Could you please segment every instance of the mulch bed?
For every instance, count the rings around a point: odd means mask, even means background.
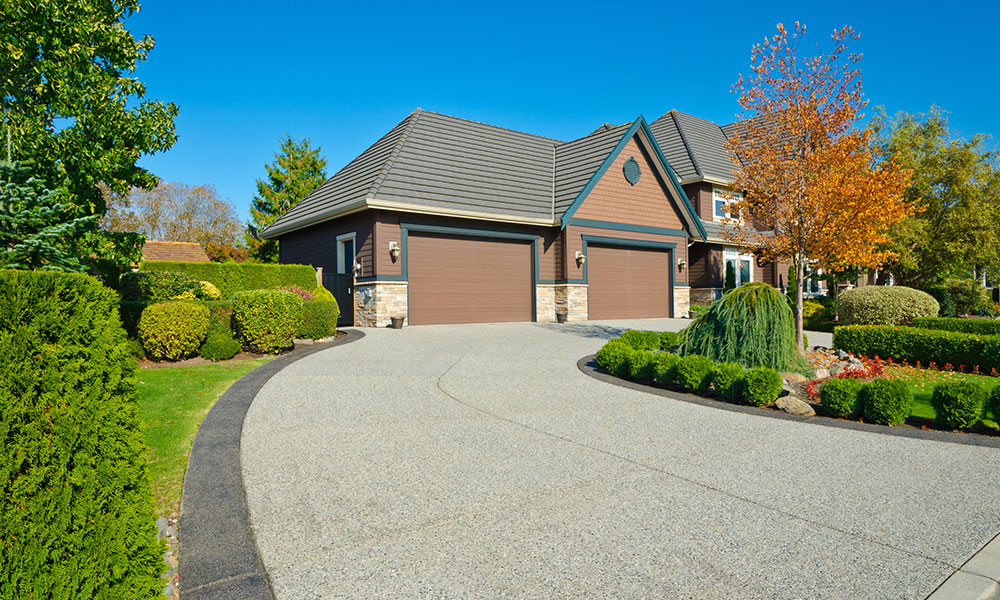
[[[226,361],[213,361],[199,356],[177,361],[156,361],[144,358],[138,361],[139,367],[143,369],[152,369],[186,367],[190,367],[213,364],[223,364],[232,361],[259,359],[292,354],[319,344],[324,344],[347,335],[345,331],[337,331],[335,335],[315,341],[309,340],[297,340],[293,348],[275,355],[246,352],[240,352],[232,358]]]

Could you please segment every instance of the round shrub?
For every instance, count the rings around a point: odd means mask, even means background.
[[[635,381],[648,382],[655,380],[656,366],[656,353],[646,350],[637,350],[631,357],[629,363],[629,377]]]
[[[765,367],[756,367],[747,371],[743,381],[743,397],[750,405],[763,406],[773,403],[779,396],[783,388],[783,380],[779,373],[773,369]]]
[[[970,428],[976,425],[981,419],[986,398],[986,392],[982,387],[972,381],[948,381],[937,385],[933,391],[931,402],[936,414],[936,420],[950,427],[962,429]]]
[[[322,286],[317,286],[313,291],[314,299],[318,301],[335,301],[335,298],[331,292]]]
[[[910,416],[912,409],[913,395],[909,388],[903,381],[892,379],[878,379],[863,385],[859,393],[859,400],[863,408],[865,419],[872,422],[889,425],[897,425],[903,423]]]
[[[207,281],[199,281],[201,288],[201,297],[207,300],[221,300],[221,293],[215,285]]]
[[[903,286],[865,286],[845,291],[840,294],[840,316],[844,324],[872,324],[909,325],[916,317],[936,317],[939,310],[938,302],[931,296],[924,292]]]
[[[819,330],[826,321],[830,320],[830,316],[826,307],[819,302],[811,300],[806,300],[803,304],[803,315],[804,329],[811,330]]]
[[[627,356],[632,349],[618,338],[614,338],[605,344],[596,354],[595,360],[599,366],[610,374],[617,374],[622,366],[626,361]]]
[[[232,358],[241,351],[241,345],[234,339],[231,331],[222,329],[215,329],[209,332],[205,341],[201,346],[198,353],[205,358],[214,361],[227,360]]]
[[[994,421],[1000,421],[1000,385],[997,385],[992,391],[987,401],[987,408],[992,414]]]
[[[304,301],[312,301],[315,297],[313,292],[300,286],[294,284],[278,288],[279,290],[291,292],[299,296]]]
[[[680,357],[675,368],[676,374],[676,383],[685,389],[691,391],[706,392],[711,385],[714,366],[713,361],[705,356],[695,355],[689,355]]]
[[[652,350],[659,349],[661,344],[661,336],[659,332],[650,331],[628,330],[621,335],[621,340],[636,350]]]
[[[305,302],[303,306],[303,317],[302,324],[297,333],[297,337],[304,339],[319,339],[327,337],[336,331],[336,327],[339,314],[339,308],[336,301],[315,301]]]
[[[722,399],[729,401],[734,401],[742,396],[743,381],[745,376],[745,370],[741,365],[734,363],[720,363],[715,365],[712,377],[712,384],[717,395]]]
[[[674,384],[676,379],[676,368],[679,358],[676,354],[664,352],[655,355],[655,372],[654,376],[656,381],[661,384],[668,385]]]
[[[660,343],[659,347],[664,350],[673,348],[681,344],[683,340],[683,335],[679,332],[660,332]]]
[[[199,304],[181,301],[171,301],[149,305],[142,313],[139,325],[139,337],[148,356],[158,359],[177,360],[194,354],[206,336],[209,326],[209,309]]]
[[[248,349],[266,353],[275,353],[293,346],[293,340],[303,321],[303,301],[299,296],[291,292],[275,290],[253,290],[235,293],[232,300],[232,320],[238,337]]]
[[[819,395],[823,410],[827,415],[843,418],[851,416],[860,412],[861,407],[858,400],[859,393],[863,384],[859,380],[846,378],[833,378],[822,383]]]
[[[678,352],[682,355],[692,354],[705,356],[717,362],[733,362],[748,368],[763,366],[782,370],[798,368],[803,359],[795,341],[793,313],[784,297],[778,290],[764,283],[748,283],[729,292],[702,312],[688,329]]]
[[[0,482],[0,598],[154,598],[162,593],[163,546],[158,542],[136,394],[136,368],[117,314],[118,295],[91,277],[77,274],[0,270]]]

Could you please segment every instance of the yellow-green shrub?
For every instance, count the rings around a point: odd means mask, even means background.
[[[208,333],[210,312],[207,308],[197,303],[181,301],[171,301],[151,305],[143,310],[139,325],[139,337],[148,356],[162,359],[177,360],[194,354]]]
[[[256,290],[235,293],[232,302],[232,318],[235,331],[245,347],[251,350],[268,353],[273,353],[292,347],[295,335],[303,323],[303,300],[297,295],[290,292],[274,290]]]

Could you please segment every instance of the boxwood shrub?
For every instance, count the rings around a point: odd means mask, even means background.
[[[321,301],[315,300],[304,303],[302,324],[297,333],[297,337],[304,339],[318,339],[327,337],[335,332],[340,309],[335,301]]]
[[[661,345],[661,333],[653,331],[627,330],[621,336],[621,340],[636,350],[652,350],[659,349]]]
[[[839,295],[839,311],[842,321],[846,324],[909,325],[915,317],[938,317],[939,303],[931,296],[925,292],[902,286],[865,286],[845,291]]]
[[[245,347],[253,351],[273,353],[289,348],[293,345],[293,340],[303,321],[303,300],[294,293],[275,290],[238,291],[232,298],[232,315],[235,332]]]
[[[679,332],[660,332],[660,349],[666,350],[671,349],[681,344],[683,340],[683,334]]]
[[[934,362],[942,366],[949,363],[957,367],[962,364],[967,367],[976,366],[988,373],[995,368],[1000,369],[1000,335],[995,336],[898,326],[853,325],[835,327],[833,342],[834,347],[857,355],[876,356],[912,362],[919,361],[925,365]]]
[[[970,428],[976,425],[981,419],[986,398],[986,392],[981,386],[971,381],[949,381],[938,384],[933,391],[931,402],[936,414],[936,420],[950,427],[962,429]]]
[[[655,373],[654,377],[657,382],[666,385],[671,385],[675,383],[676,379],[676,368],[679,358],[676,354],[664,352],[656,354],[655,363]]]
[[[712,380],[714,389],[719,398],[732,402],[737,400],[742,397],[743,391],[744,378],[746,373],[745,369],[740,365],[735,363],[720,363],[714,366]]]
[[[205,358],[214,361],[227,360],[232,358],[240,352],[241,348],[240,344],[234,338],[232,333],[229,329],[215,328],[210,330],[204,342],[199,349],[199,354]]]
[[[150,305],[143,311],[139,326],[139,337],[148,356],[157,359],[177,360],[195,354],[208,333],[210,312],[206,307],[196,303],[183,301],[170,301]]]
[[[28,598],[154,598],[162,593],[163,548],[156,538],[155,516],[145,460],[145,450],[137,410],[135,361],[130,352],[117,313],[118,295],[89,276],[48,272],[0,271],[0,566],[0,598]]]
[[[704,356],[692,354],[680,357],[675,368],[675,382],[686,390],[704,392],[708,390],[712,382],[714,364],[712,360]]]
[[[940,317],[936,318],[920,318],[914,319],[913,326],[919,328],[971,333],[983,335],[1000,335],[1000,320],[984,319],[958,318],[949,318]]]
[[[822,383],[819,394],[821,406],[824,412],[831,416],[842,418],[848,417],[859,413],[861,409],[858,399],[860,390],[863,383],[857,379],[843,378],[832,378]]]
[[[871,422],[889,425],[897,425],[903,423],[910,415],[912,411],[913,395],[906,383],[900,380],[892,379],[877,379],[863,385],[859,393],[859,399],[862,405],[865,419]]]
[[[231,299],[237,292],[264,289],[275,289],[286,286],[295,285],[308,290],[316,288],[316,278],[315,269],[308,265],[259,264],[251,263],[212,263],[160,261],[145,261],[140,266],[140,272],[174,272],[186,274],[196,280],[208,281],[217,287],[223,299]]]
[[[622,365],[626,363],[628,355],[632,349],[619,338],[614,338],[606,343],[597,353],[595,359],[599,366],[609,373],[616,374],[620,372]]]
[[[750,404],[756,406],[765,406],[777,400],[783,388],[783,379],[776,370],[766,367],[757,367],[747,371],[744,378],[743,391],[743,397]]]

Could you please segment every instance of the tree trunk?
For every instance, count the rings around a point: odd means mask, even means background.
[[[795,262],[796,278],[795,308],[794,310],[796,334],[796,343],[800,353],[804,345],[804,325],[803,321],[804,289],[803,283],[804,277],[804,262],[800,259]]]

